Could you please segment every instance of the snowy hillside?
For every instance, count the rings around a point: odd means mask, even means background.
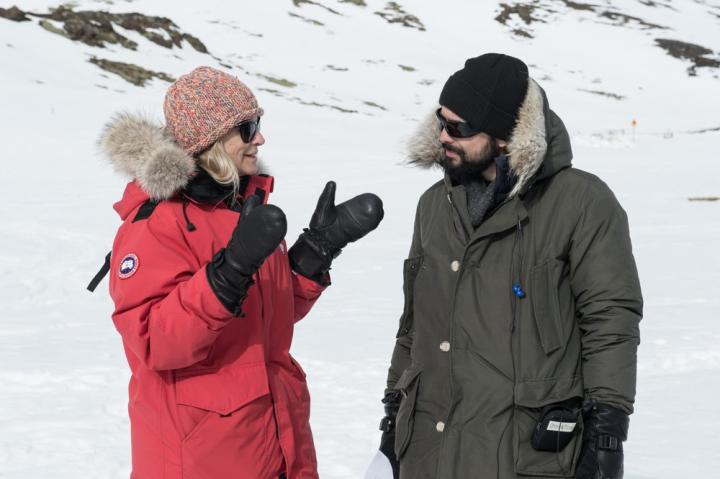
[[[384,198],[386,217],[378,230],[342,254],[333,268],[333,284],[307,318],[297,325],[293,352],[306,370],[313,403],[312,416],[321,478],[360,478],[379,441],[380,401],[402,303],[402,262],[409,248],[415,204],[422,191],[442,176],[438,171],[420,171],[403,165],[404,143],[418,121],[434,107],[444,81],[469,57],[496,50],[523,58],[572,134],[575,166],[597,174],[612,187],[628,213],[646,304],[639,358],[638,397],[626,449],[626,479],[716,477],[720,468],[720,424],[715,403],[720,391],[720,201],[707,201],[720,196],[720,0],[598,0],[591,3],[551,0],[500,3],[488,1],[282,0],[247,2],[144,0],[82,0],[71,3],[75,11],[139,12],[172,20],[136,29],[112,16],[115,44],[91,34],[71,41],[80,19],[70,16],[69,25],[48,11],[58,3],[42,0],[20,0],[11,19],[0,18],[0,131],[4,156],[0,207],[0,478],[127,478],[129,474],[129,432],[126,407],[129,372],[118,335],[109,319],[112,308],[105,281],[94,295],[83,289],[102,263],[120,221],[112,209],[126,183],[97,152],[96,142],[103,124],[119,109],[140,110],[160,120],[167,81],[203,64],[228,69],[252,87],[265,110],[262,129],[268,140],[260,152],[277,181],[272,201],[287,212],[290,242],[307,223],[326,180],[337,180],[339,200],[370,190]]]

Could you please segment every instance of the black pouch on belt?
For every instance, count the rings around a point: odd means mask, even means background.
[[[576,432],[580,408],[571,407],[563,403],[546,406],[542,411],[533,433],[531,440],[531,444],[533,448],[539,451],[558,452],[562,450],[569,444]]]

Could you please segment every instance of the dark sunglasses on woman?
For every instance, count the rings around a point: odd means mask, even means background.
[[[441,113],[441,108],[436,109],[436,116],[441,126],[441,130],[445,129],[449,136],[461,139],[471,137],[480,133],[483,131],[473,128],[469,123],[452,121],[445,118]]]
[[[241,138],[244,143],[250,143],[255,137],[257,133],[260,129],[260,117],[259,117],[244,121],[235,126],[240,134]]]

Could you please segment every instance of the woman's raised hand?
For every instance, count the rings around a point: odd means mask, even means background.
[[[238,222],[226,247],[218,252],[207,267],[207,274],[210,285],[218,298],[231,313],[239,316],[241,306],[248,289],[253,282],[251,278],[268,256],[279,246],[287,231],[286,217],[281,209],[273,205],[262,205],[259,196],[253,195],[245,201]]]

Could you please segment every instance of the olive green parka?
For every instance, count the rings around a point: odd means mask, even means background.
[[[429,188],[419,200],[409,258],[404,263],[404,307],[388,377],[386,393],[401,391],[402,398],[397,416],[395,451],[400,463],[400,479],[444,479],[541,477],[573,477],[582,442],[582,417],[577,420],[574,438],[561,452],[541,452],[531,448],[530,437],[543,407],[560,401],[591,399],[632,413],[635,393],[637,348],[642,307],[642,297],[631,245],[626,215],[608,186],[595,176],[571,167],[572,155],[568,133],[559,117],[550,109],[544,91],[532,79],[508,145],[508,157],[517,182],[508,197],[476,230],[471,226],[464,187],[452,185],[447,177]],[[431,167],[443,153],[438,141],[439,125],[434,117],[428,117],[410,143],[410,161]]]

